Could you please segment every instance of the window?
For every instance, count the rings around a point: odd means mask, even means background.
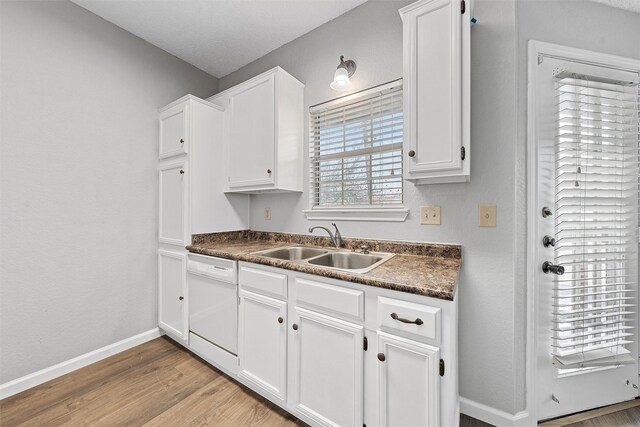
[[[598,77],[562,72],[556,77],[557,122],[555,164],[556,234],[555,263],[564,266],[565,274],[556,278],[553,299],[553,354],[559,368],[569,370],[613,366],[635,362],[628,345],[634,345],[636,333],[635,317],[637,301],[638,215],[638,152],[639,148],[638,85],[633,82],[620,82]]]
[[[351,208],[365,209],[402,207],[403,197],[402,158],[403,124],[402,101],[402,84],[400,80],[312,107],[310,111],[310,193],[312,210]]]

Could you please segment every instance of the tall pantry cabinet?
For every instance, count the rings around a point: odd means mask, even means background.
[[[160,109],[159,114],[159,197],[158,260],[159,288],[158,305],[159,327],[174,339],[187,345],[188,335],[188,295],[186,287],[186,246],[191,243],[191,234],[244,229],[248,228],[248,197],[244,195],[224,195],[224,147],[221,135],[224,124],[224,109],[190,94]]]

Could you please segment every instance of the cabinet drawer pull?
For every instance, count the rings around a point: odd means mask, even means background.
[[[294,323],[292,326],[293,330],[298,330],[298,325]]]
[[[403,323],[412,324],[421,325],[424,323],[423,322],[420,318],[416,318],[416,319],[412,321],[407,319],[401,318],[395,313],[391,313],[390,317],[395,320],[399,321]]]
[[[377,357],[379,361],[384,362],[386,358],[384,354],[382,353],[378,353]]]
[[[278,323],[282,324],[283,323],[283,319],[282,317],[278,317]]]

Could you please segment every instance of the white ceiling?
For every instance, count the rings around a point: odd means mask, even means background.
[[[592,1],[614,7],[638,13],[640,13],[640,0],[590,0]]]
[[[73,2],[131,33],[217,77],[222,77],[253,61],[361,4],[367,0],[72,0]]]

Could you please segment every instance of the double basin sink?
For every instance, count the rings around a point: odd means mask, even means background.
[[[361,274],[370,271],[391,258],[395,254],[387,253],[363,253],[349,252],[345,250],[298,246],[287,247],[267,250],[251,253],[255,255],[291,261],[299,262],[326,268]]]

